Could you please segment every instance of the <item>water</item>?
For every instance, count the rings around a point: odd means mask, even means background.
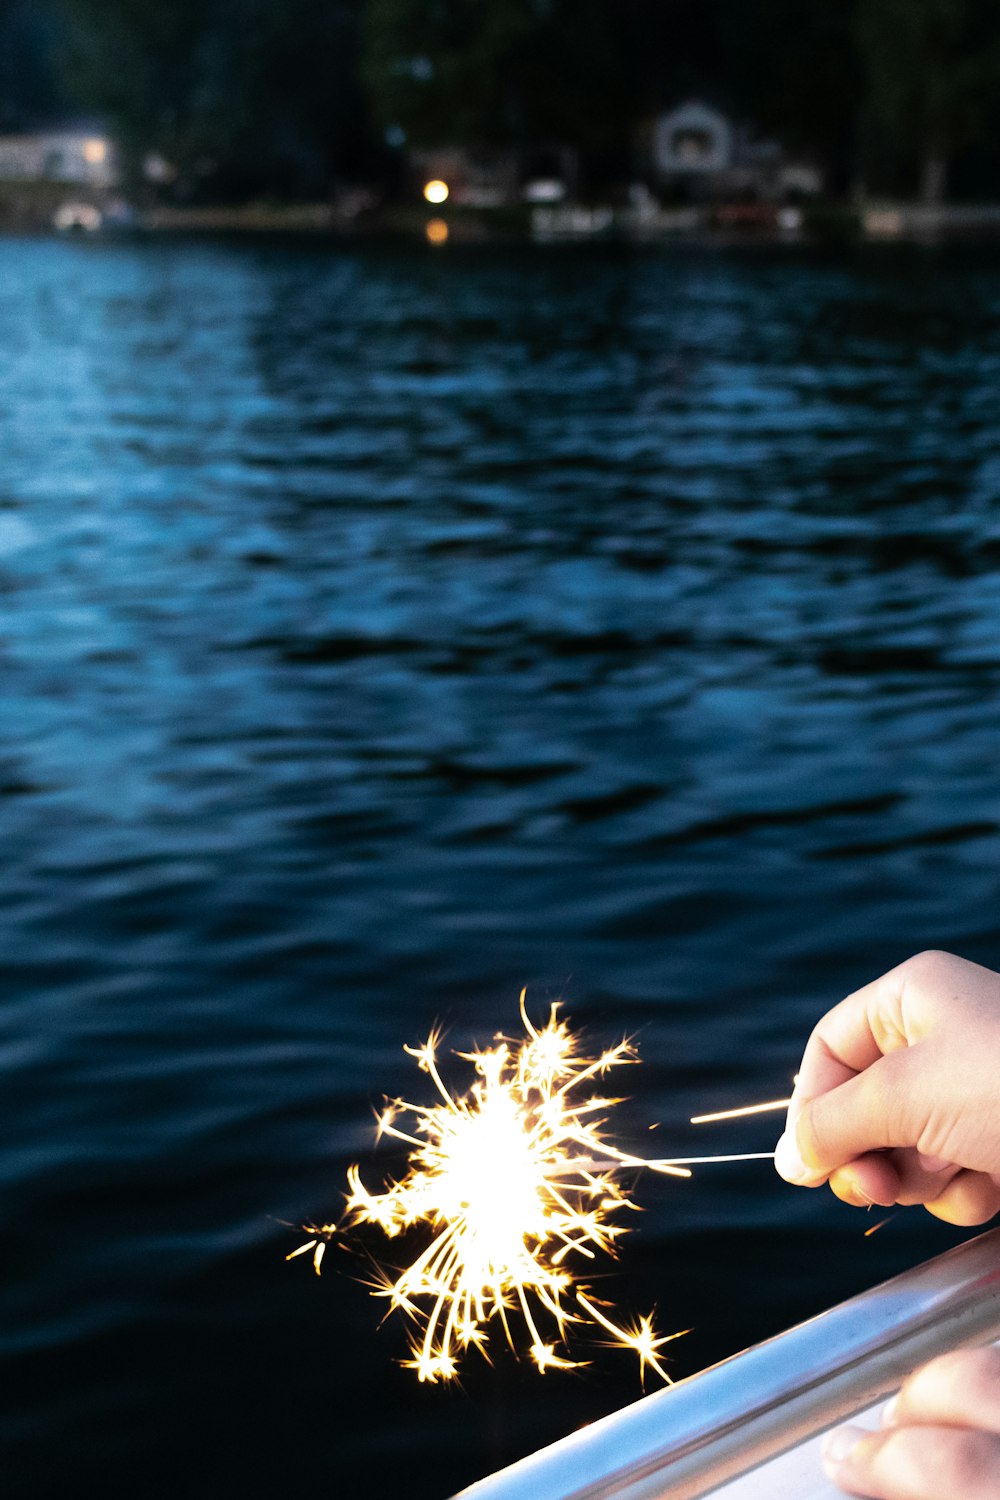
[[[555,996],[602,1042],[636,1033],[643,1058],[622,1123],[632,1142],[658,1120],[657,1150],[767,1149],[775,1121],[691,1131],[690,1113],[784,1092],[811,1022],[839,995],[928,943],[994,963],[998,952],[1000,599],[1000,271],[992,257],[874,251],[837,263],[800,253],[428,254],[276,244],[91,244],[0,242],[0,910],[0,1209],[5,1244],[0,1298],[5,1494],[35,1500],[83,1488],[157,1498],[332,1493],[433,1498],[639,1394],[633,1362],[603,1350],[574,1377],[472,1365],[462,1390],[419,1387],[396,1363],[404,1344],[357,1281],[365,1266],[331,1251],[325,1277],[281,1258],[302,1238],[285,1224],[336,1215],[348,1162],[372,1157],[372,1105],[421,1082],[400,1048],[443,1020],[457,1046],[512,1025],[522,983],[540,1015]],[[907,1211],[869,1240],[860,1215],[750,1165],[704,1169],[692,1183],[640,1181],[641,1216],[608,1291],[692,1334],[669,1350],[681,1376],[954,1242],[956,1233]]]

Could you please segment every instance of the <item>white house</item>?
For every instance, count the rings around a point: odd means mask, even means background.
[[[662,177],[692,178],[724,172],[733,165],[733,130],[725,115],[707,104],[692,99],[660,117],[654,125],[653,152],[654,166]]]
[[[747,126],[734,123],[720,110],[700,100],[689,100],[658,118],[652,126],[652,166],[655,177],[666,187],[680,188],[686,196],[743,199],[773,203],[813,196],[822,190],[822,176],[813,164],[789,160],[779,141],[757,138]]]
[[[116,184],[118,174],[113,143],[102,134],[63,130],[0,136],[0,183],[28,183],[47,182],[82,188],[107,189]]]

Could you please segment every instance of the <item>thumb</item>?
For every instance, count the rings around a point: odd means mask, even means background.
[[[784,1179],[803,1185],[819,1185],[837,1170],[867,1153],[890,1147],[916,1147],[926,1121],[921,1044],[887,1054],[842,1084],[810,1100],[798,1101],[798,1110],[776,1149],[775,1166]]]

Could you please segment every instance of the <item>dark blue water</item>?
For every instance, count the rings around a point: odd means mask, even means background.
[[[371,1159],[373,1104],[421,1082],[400,1049],[441,1020],[458,1046],[512,1025],[522,983],[539,1010],[557,995],[601,1043],[635,1032],[643,1053],[622,1128],[683,1150],[769,1148],[777,1122],[691,1131],[692,1111],[783,1093],[812,1020],[843,993],[928,943],[995,964],[1000,956],[1000,262],[876,252],[838,263],[792,254],[438,255],[262,245],[0,242],[0,1177],[4,1494],[15,1497],[349,1495],[434,1497],[640,1393],[632,1362],[605,1350],[573,1377],[471,1365],[463,1389],[420,1388],[397,1364],[404,1342],[356,1280],[364,1265],[331,1251],[323,1279],[282,1258],[300,1239],[288,1223],[337,1215],[348,1162]],[[684,1375],[953,1242],[956,1234],[908,1210],[869,1240],[857,1212],[780,1184],[766,1164],[704,1170],[692,1183],[640,1181],[641,1216],[608,1292],[693,1334],[670,1349]]]

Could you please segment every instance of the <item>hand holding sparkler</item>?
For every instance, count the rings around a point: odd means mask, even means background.
[[[1000,1074],[1000,975],[947,953],[921,953],[847,998],[820,1021],[809,1040],[788,1112],[788,1124],[775,1153],[775,1166],[785,1179],[809,1187],[828,1182],[842,1200],[855,1204],[924,1204],[933,1215],[955,1224],[980,1224],[1000,1210],[1000,1116],[996,1107]],[[1000,1494],[1000,1351],[959,1350],[929,1363],[909,1378],[876,1434],[851,1426],[835,1429],[824,1442],[824,1463],[828,1476],[850,1494],[888,1500],[988,1500]]]
[[[828,1181],[837,1196],[854,1205],[923,1203],[933,1215],[952,1223],[969,1225],[984,1222],[1000,1210],[1000,1118],[996,1105],[1000,1072],[1000,975],[953,955],[929,952],[916,956],[845,999],[820,1021],[809,1040],[789,1108],[787,1129],[776,1149],[776,1170],[789,1181],[812,1187]]]

